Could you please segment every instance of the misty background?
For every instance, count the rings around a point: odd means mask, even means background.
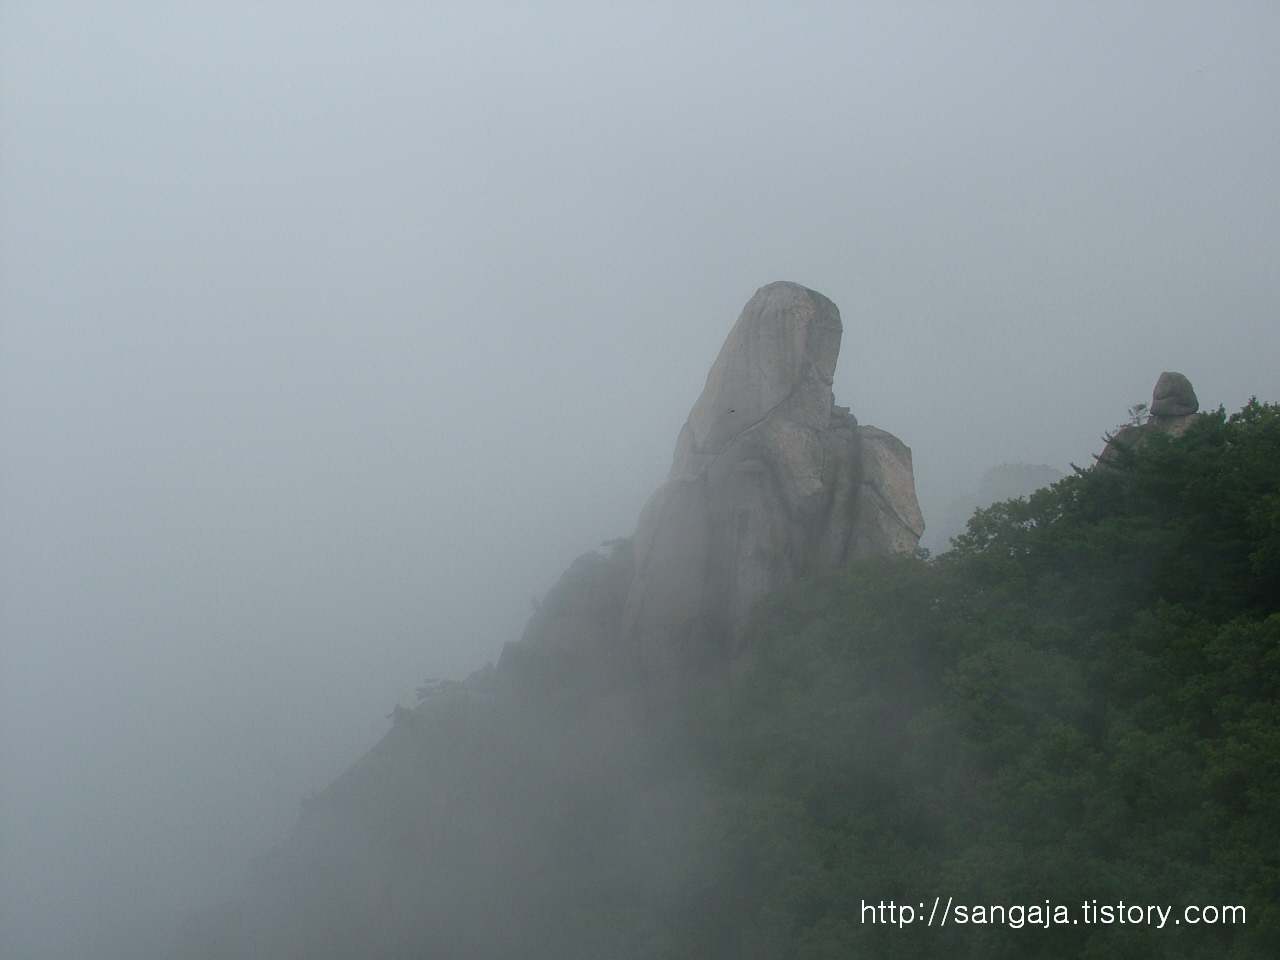
[[[665,478],[676,436],[740,307],[762,283],[793,279],[834,299],[846,324],[835,398],[912,447],[921,506],[932,525],[999,463],[1085,465],[1165,369],[1187,373],[1206,409],[1280,397],[1280,11],[1273,5],[827,5],[5,4],[0,6],[0,952],[12,959],[155,957],[180,919],[232,888],[295,821],[299,804],[374,744],[425,677],[458,678],[494,659],[573,557],[632,530],[643,501]]]

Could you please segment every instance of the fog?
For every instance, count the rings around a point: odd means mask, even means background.
[[[793,279],[834,299],[845,319],[836,401],[910,445],[926,522],[1001,462],[1084,466],[1165,369],[1187,373],[1206,408],[1280,397],[1280,13],[1274,5],[579,5],[57,4],[3,4],[0,26],[0,415],[3,647],[0,656],[0,954],[12,959],[154,957],[182,917],[234,886],[255,857],[288,833],[300,805],[376,741],[425,677],[458,678],[494,659],[572,558],[632,529],[645,498],[665,477],[676,435],[738,310],[762,283]]]

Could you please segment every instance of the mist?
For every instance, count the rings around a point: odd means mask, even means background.
[[[1280,182],[1280,12],[1272,5],[634,5],[4,4],[0,11],[0,631],[0,954],[15,959],[156,957],[182,917],[236,886],[255,857],[288,834],[303,802],[379,739],[425,677],[460,678],[496,658],[572,558],[634,528],[641,505],[666,476],[677,434],[740,307],[762,283],[792,279],[832,298],[845,321],[836,401],[910,445],[926,523],[999,463],[1085,465],[1165,369],[1190,376],[1205,410],[1280,396]]]

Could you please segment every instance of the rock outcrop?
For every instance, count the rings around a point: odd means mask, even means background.
[[[745,306],[710,371],[705,386],[678,438],[669,477],[643,508],[634,537],[617,543],[610,558],[594,552],[578,559],[533,617],[521,642],[508,645],[499,667],[502,673],[528,674],[569,648],[615,675],[618,670],[665,671],[708,656],[732,655],[754,604],[765,594],[812,571],[866,556],[914,552],[925,527],[914,489],[911,451],[892,434],[859,423],[848,408],[836,406],[831,388],[843,333],[838,307],[826,297],[795,283],[777,282],[761,288]]]
[[[807,573],[867,556],[914,552],[925,527],[914,489],[911,451],[892,434],[860,423],[848,408],[836,406],[831,388],[843,333],[838,307],[826,297],[795,283],[777,282],[761,288],[745,306],[710,371],[703,389],[678,437],[669,477],[643,508],[634,537],[616,543],[609,558],[595,552],[577,559],[531,620],[521,641],[508,646],[499,665],[501,674],[528,676],[572,648],[579,669],[589,660],[607,673],[678,669],[693,659],[732,654],[754,605],[763,595]]]
[[[773,589],[815,569],[870,555],[914,551],[925,526],[915,494],[910,450],[891,434],[859,423],[847,408],[834,406],[832,382],[843,334],[839,311],[829,299],[796,283],[776,282],[761,288],[744,308],[709,373],[705,386],[678,438],[670,477],[643,508],[634,540],[634,573],[621,629],[647,665],[679,664],[689,648],[711,635],[737,640],[756,601]]]
[[[1156,432],[1179,438],[1198,417],[1199,403],[1189,378],[1181,373],[1166,371],[1160,375],[1155,386],[1147,420],[1143,423],[1132,423],[1124,426],[1108,437],[1107,445],[1098,457],[1099,465],[1108,466],[1114,464],[1121,450],[1138,446]]]
[[[1196,414],[1199,408],[1198,401],[1194,389],[1186,376],[1180,373],[1166,371],[1161,374],[1154,389],[1150,415],[1158,420],[1170,422]]]

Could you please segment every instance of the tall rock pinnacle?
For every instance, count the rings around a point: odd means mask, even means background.
[[[832,384],[843,332],[838,307],[824,296],[793,283],[777,282],[761,288],[745,307],[708,374],[706,385],[678,439],[671,479],[698,469],[700,459],[720,453],[728,442],[767,417],[776,414],[819,430],[829,427],[833,407]]]
[[[600,678],[629,672],[673,669],[718,650],[732,656],[755,603],[768,592],[814,570],[873,555],[914,552],[924,527],[915,492],[910,450],[891,434],[859,423],[848,409],[833,405],[832,382],[843,334],[838,308],[828,298],[795,283],[779,282],[762,287],[745,307],[729,335],[678,438],[670,476],[643,508],[634,537],[617,543],[609,558],[594,552],[576,560],[531,619],[521,642],[508,644],[498,668],[503,677],[530,676],[554,668]]]
[[[623,635],[649,664],[675,664],[704,636],[740,637],[753,604],[764,594],[816,568],[871,554],[914,551],[925,526],[915,496],[910,450],[890,434],[859,424],[846,408],[835,407],[831,387],[843,332],[838,309],[828,298],[797,284],[779,281],[761,288],[744,308],[709,373],[705,387],[679,437],[669,481],[656,491],[642,512],[633,544],[634,572],[624,614]]]

